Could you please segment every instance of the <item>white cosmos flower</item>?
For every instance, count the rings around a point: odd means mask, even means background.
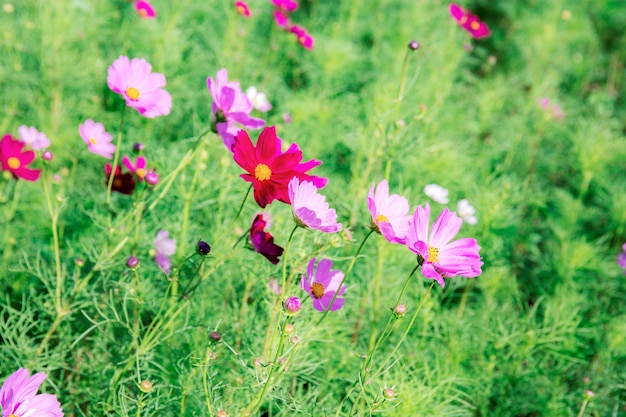
[[[246,91],[246,95],[252,104],[255,109],[261,112],[265,112],[270,111],[272,107],[268,100],[266,94],[261,92],[258,92],[257,88],[251,85]]]
[[[443,204],[447,204],[449,200],[448,197],[448,190],[436,184],[429,184],[424,187],[424,193],[430,198],[436,202]]]
[[[472,225],[477,223],[477,219],[475,216],[475,208],[471,205],[469,203],[467,199],[461,199],[457,204],[457,212],[458,216],[462,218],[465,222]]]

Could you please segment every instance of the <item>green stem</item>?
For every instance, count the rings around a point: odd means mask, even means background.
[[[197,183],[199,170],[195,169],[191,184],[187,190],[187,194],[185,197],[183,211],[181,228],[181,232],[179,238],[180,250],[183,254],[185,251],[186,238],[188,226],[190,209],[191,205],[191,201],[193,196],[194,189]]]
[[[62,310],[62,299],[63,277],[60,256],[60,250],[58,230],[58,210],[53,205],[49,185],[50,185],[47,178],[46,171],[42,177],[42,182],[46,203],[51,220],[51,227],[53,238],[53,244],[55,260],[56,283],[55,294],[55,306],[58,316]]]
[[[205,362],[203,368],[203,386],[207,408],[210,417],[213,417],[214,415],[211,398],[211,393],[209,389],[208,382],[207,374],[208,374],[209,365],[211,358],[212,349],[208,346],[205,357]]]
[[[286,294],[287,272],[287,258],[291,242],[294,235],[299,226],[296,224],[292,230],[288,238],[285,248],[282,261],[283,262],[282,275],[282,284],[281,288],[283,294]]]
[[[122,136],[122,132],[124,124],[125,113],[127,105],[126,107],[125,103],[122,109],[120,124],[117,136],[116,145],[116,150],[114,156],[111,173],[110,173],[107,187],[106,202],[107,207],[110,211],[110,202],[111,198],[112,186],[115,175],[116,168],[119,161],[120,152]]]
[[[582,404],[581,409],[580,408],[578,415],[577,413],[577,417],[583,417],[585,413],[586,407],[589,401],[586,397]]]

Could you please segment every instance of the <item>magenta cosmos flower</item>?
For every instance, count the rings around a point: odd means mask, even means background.
[[[120,56],[108,69],[107,84],[111,90],[123,96],[127,106],[135,108],[141,114],[145,117],[150,118],[169,114],[171,109],[172,103],[171,95],[163,88],[166,84],[166,80],[164,75],[159,73],[152,73],[152,66],[144,58],[133,58],[132,60],[125,56]]]
[[[626,243],[625,243],[622,248],[623,252],[618,255],[617,258],[617,263],[621,268],[626,269]]]
[[[147,169],[147,161],[145,157],[141,156],[137,157],[136,161],[134,164],[128,157],[124,156],[122,159],[122,162],[127,169],[138,177],[139,181],[144,181],[149,171]]]
[[[87,119],[83,124],[79,125],[79,133],[84,142],[88,145],[88,150],[93,153],[100,155],[108,159],[112,158],[116,148],[112,141],[111,135],[105,131],[103,124],[96,122],[91,119]]]
[[[368,206],[372,219],[372,228],[377,232],[381,234],[390,242],[404,244],[409,225],[410,215],[408,215],[409,209],[409,204],[407,199],[397,194],[389,195],[389,190],[387,180],[382,180],[376,188],[372,185],[368,197]]]
[[[207,79],[207,87],[213,99],[212,110],[212,123],[213,129],[222,139],[225,145],[231,152],[235,141],[235,137],[242,127],[250,129],[257,129],[262,128],[265,124],[265,120],[254,118],[249,115],[253,107],[246,94],[242,92],[239,82],[229,82],[227,70],[223,68],[218,71],[215,80],[209,76]]]
[[[37,417],[62,417],[63,413],[56,396],[51,394],[37,394],[37,391],[42,382],[46,379],[47,375],[41,372],[29,377],[29,369],[20,368],[7,378],[0,389],[0,404],[2,411],[2,417],[24,417],[28,416]]]
[[[246,17],[250,17],[251,13],[250,12],[249,6],[243,1],[236,1],[235,3],[235,7],[238,13],[243,16]]]
[[[176,251],[176,245],[174,239],[169,238],[169,232],[165,230],[160,230],[157,234],[154,242],[156,251],[155,257],[155,261],[160,268],[166,273],[169,274],[171,271],[171,263],[170,256],[174,255]]]
[[[491,33],[489,29],[485,23],[479,20],[477,16],[471,14],[469,10],[462,9],[459,5],[452,3],[450,6],[450,13],[460,26],[464,29],[475,39],[483,38],[489,36]]]
[[[474,238],[462,238],[451,242],[461,228],[463,221],[457,215],[446,208],[435,221],[429,235],[428,231],[430,215],[430,207],[427,203],[424,207],[418,206],[413,217],[409,222],[409,228],[406,238],[406,245],[409,249],[417,254],[422,265],[421,270],[425,277],[436,280],[444,288],[444,278],[455,276],[462,276],[468,278],[477,277],[482,273],[481,269],[482,263],[479,253],[480,248]]]
[[[304,48],[309,50],[313,49],[314,45],[314,40],[311,35],[307,32],[305,28],[297,25],[292,25],[289,31],[296,36],[298,41]]]
[[[34,150],[40,150],[45,149],[49,147],[51,143],[49,139],[44,133],[40,132],[34,127],[28,127],[23,125],[18,128],[18,133],[19,139],[27,145]]]
[[[134,7],[139,16],[146,19],[152,19],[156,18],[156,11],[152,5],[148,1],[140,0],[134,3]]]
[[[295,176],[289,183],[288,190],[294,216],[297,224],[302,227],[309,227],[324,232],[331,233],[336,232],[341,230],[342,226],[337,220],[336,210],[329,208],[329,204],[325,200],[326,197],[319,194],[318,189],[313,182],[305,181],[301,181]]]
[[[306,174],[307,171],[321,164],[321,162],[314,159],[301,164],[302,154],[297,144],[292,144],[287,151],[282,152],[282,141],[276,134],[275,127],[271,126],[261,131],[256,147],[252,143],[246,131],[241,130],[236,136],[233,150],[235,162],[248,173],[240,175],[246,182],[251,182],[254,189],[254,198],[258,205],[263,208],[276,199],[285,203],[290,204],[288,189],[289,181],[294,177],[310,181],[318,188],[324,187],[328,179]]]
[[[289,29],[291,25],[289,17],[285,14],[285,12],[279,9],[275,9],[273,13],[274,20],[277,25],[278,26],[283,29],[288,30],[290,30]]]
[[[332,262],[327,259],[320,260],[316,268],[315,265],[316,260],[314,257],[308,264],[306,276],[302,274],[301,281],[301,286],[303,290],[310,294],[315,309],[319,311],[327,311],[325,310],[335,311],[342,308],[345,300],[341,297],[345,292],[346,288],[344,284],[339,287],[344,277],[343,271],[335,270],[331,270]],[[330,304],[336,292],[338,294],[331,306]]]
[[[28,168],[28,165],[35,159],[35,153],[30,150],[22,151],[25,145],[23,142],[16,140],[10,135],[5,135],[0,142],[0,161],[2,170],[9,171],[16,179],[21,178],[28,181],[38,181],[41,172],[40,170]]]
[[[262,255],[273,264],[278,264],[279,258],[283,253],[284,249],[274,243],[274,237],[269,233],[264,230],[267,225],[267,223],[262,214],[258,214],[253,221],[250,231],[250,241],[255,251]]]
[[[292,12],[296,10],[298,8],[298,4],[297,1],[293,0],[271,0],[273,5],[288,12]]]

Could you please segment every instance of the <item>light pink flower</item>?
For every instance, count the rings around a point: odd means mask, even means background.
[[[249,115],[252,110],[252,104],[248,98],[241,90],[239,82],[229,82],[227,70],[224,68],[218,71],[215,80],[211,77],[207,77],[207,87],[213,99],[212,110],[212,121],[213,129],[222,139],[225,145],[231,152],[235,141],[235,137],[241,129],[239,126],[250,129],[259,129],[265,125],[265,120],[250,117]]]
[[[249,6],[243,1],[236,1],[235,3],[235,7],[238,13],[243,16],[246,17],[250,17],[251,13],[250,12]]]
[[[28,127],[23,125],[18,128],[18,134],[20,141],[24,143],[32,149],[35,150],[40,150],[45,149],[49,147],[51,143],[49,139],[44,133],[40,132],[34,127]]]
[[[7,378],[0,389],[0,405],[2,412],[2,417],[40,416],[45,417],[63,417],[63,413],[56,396],[51,394],[37,394],[38,389],[42,382],[46,379],[47,375],[41,372],[29,377],[29,369],[20,368]]]
[[[397,194],[389,195],[389,190],[387,180],[382,180],[376,188],[373,184],[368,195],[368,208],[372,217],[372,228],[385,237],[390,242],[404,244],[410,218],[408,214],[410,207],[407,199]]]
[[[140,181],[144,181],[145,178],[148,172],[147,167],[147,161],[145,157],[141,156],[137,157],[135,165],[128,157],[124,156],[122,159],[122,163],[125,165],[128,170],[136,175]]]
[[[111,90],[123,96],[127,106],[135,108],[141,114],[145,117],[150,118],[169,114],[171,109],[172,103],[171,95],[163,88],[166,84],[166,80],[164,75],[159,73],[152,73],[152,66],[144,58],[134,58],[131,60],[125,56],[121,56],[112,63],[108,70],[107,84]]]
[[[329,208],[329,204],[325,201],[326,197],[319,194],[318,189],[314,183],[307,181],[300,181],[297,177],[293,177],[288,184],[288,191],[294,216],[297,224],[302,227],[309,227],[324,232],[331,233],[336,232],[341,230],[342,226],[337,220],[336,210]]]
[[[108,159],[112,159],[116,148],[112,141],[111,135],[105,131],[103,124],[96,122],[91,119],[87,119],[83,124],[79,125],[79,133],[84,142],[88,145],[88,150],[93,153],[100,155]]]
[[[297,1],[293,0],[271,0],[274,6],[275,6],[284,10],[288,12],[292,12],[296,10],[298,8],[298,4]]]
[[[246,95],[251,103],[253,108],[261,112],[267,112],[272,109],[272,105],[268,100],[266,94],[262,92],[259,92],[255,86],[250,86],[246,91]]]
[[[146,19],[152,19],[156,18],[156,12],[153,6],[147,1],[143,0],[139,0],[134,3],[134,7],[139,16]]]
[[[345,292],[346,288],[344,284],[339,287],[344,277],[344,273],[338,270],[331,270],[332,262],[327,259],[320,260],[316,268],[315,265],[316,259],[314,257],[308,264],[306,276],[302,274],[301,281],[301,286],[303,290],[310,294],[315,309],[319,311],[324,311],[328,310],[333,311],[339,310],[343,307],[345,300],[341,297]],[[338,294],[331,306],[331,300],[335,297],[335,293],[339,293]]]
[[[461,228],[463,222],[457,215],[446,208],[435,221],[429,235],[428,233],[430,214],[430,208],[427,203],[424,207],[418,206],[413,217],[409,222],[409,228],[406,238],[406,246],[418,255],[418,261],[422,264],[421,271],[425,277],[435,280],[444,288],[444,278],[455,276],[461,276],[469,278],[477,277],[482,273],[481,269],[482,263],[479,253],[480,248],[474,238],[462,238],[451,242]]]
[[[176,251],[176,245],[174,239],[168,238],[169,232],[165,230],[160,230],[157,234],[154,242],[156,251],[155,260],[157,264],[165,273],[169,274],[171,271],[171,263],[170,256],[174,255]]]

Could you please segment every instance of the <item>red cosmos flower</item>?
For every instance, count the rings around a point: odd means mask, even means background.
[[[250,241],[255,251],[261,254],[273,264],[276,265],[279,261],[279,256],[283,255],[284,250],[283,248],[275,244],[273,236],[269,233],[264,231],[267,223],[264,219],[262,214],[258,214],[253,221],[250,231]]]
[[[472,37],[477,39],[489,36],[491,33],[489,29],[485,23],[479,20],[477,16],[471,14],[469,10],[462,9],[459,5],[452,3],[450,6],[450,13],[452,16],[459,24],[464,29],[469,32]]]
[[[129,172],[121,173],[121,166],[115,166],[115,172],[113,178],[113,182],[111,188],[112,191],[116,191],[122,194],[130,195],[134,192],[136,185],[133,175]],[[106,179],[105,184],[108,186],[112,170],[112,167],[110,163],[105,164],[105,171]]]
[[[288,192],[288,183],[294,176],[302,181],[310,181],[318,188],[324,187],[328,179],[309,175],[305,172],[321,164],[321,161],[313,160],[304,163],[300,163],[302,159],[302,153],[297,144],[293,143],[285,153],[281,152],[282,142],[276,135],[275,126],[264,128],[260,135],[256,147],[252,143],[246,131],[240,130],[235,138],[233,149],[235,162],[249,173],[242,174],[241,178],[248,182],[251,182],[254,189],[254,198],[258,205],[263,208],[276,199],[285,203],[290,204]]]
[[[35,154],[33,151],[29,150],[22,152],[23,148],[26,145],[22,142],[17,140],[10,135],[5,135],[0,142],[0,157],[1,169],[8,171],[16,178],[21,178],[25,180],[34,182],[38,180],[41,172],[41,170],[33,169],[26,167],[35,159]]]

